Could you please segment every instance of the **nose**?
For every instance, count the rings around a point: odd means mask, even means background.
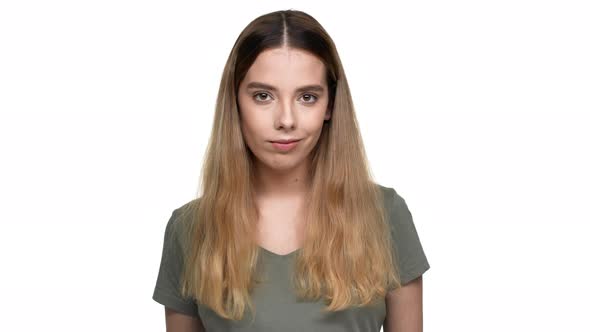
[[[277,123],[279,128],[292,129],[295,124],[295,118],[294,109],[288,100],[285,100],[279,107],[277,119]]]

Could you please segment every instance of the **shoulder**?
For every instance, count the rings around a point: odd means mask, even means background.
[[[392,187],[388,187],[380,184],[377,185],[383,196],[384,203],[387,210],[389,211],[393,209],[398,209],[404,205],[405,205],[405,201],[403,197]]]
[[[407,227],[413,227],[412,215],[405,200],[399,193],[395,188],[385,186],[378,184],[379,187],[383,195],[383,200],[385,211],[387,215],[387,219],[389,223],[392,228]]]
[[[198,204],[200,201],[200,197],[196,198],[184,203],[180,206],[173,210],[173,216],[175,216],[175,219],[180,220],[184,220],[194,215],[198,206]]]
[[[384,194],[384,199],[386,207],[387,219],[389,224],[393,242],[392,248],[397,261],[399,263],[400,277],[401,284],[404,285],[424,273],[430,266],[421,243],[416,226],[413,220],[413,216],[408,207],[405,200],[394,188],[381,186]]]
[[[169,219],[166,226],[166,234],[171,237],[176,237],[177,238],[181,235],[185,235],[189,225],[193,220],[200,198],[196,198],[182,204],[173,210],[172,214]]]

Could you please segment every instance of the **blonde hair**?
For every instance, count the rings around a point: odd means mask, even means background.
[[[242,31],[234,45],[225,66],[219,88],[212,131],[207,148],[200,180],[202,192],[199,198],[192,201],[186,224],[185,236],[189,244],[185,252],[181,291],[184,296],[193,297],[225,319],[242,320],[246,307],[255,310],[249,294],[261,282],[256,273],[260,252],[255,239],[258,213],[253,200],[253,156],[246,145],[241,132],[237,96],[238,86],[259,53],[267,49],[287,46],[308,51],[320,58],[325,65],[329,91],[329,107],[332,111],[331,119],[324,122],[320,138],[311,153],[311,190],[307,198],[304,217],[307,225],[303,246],[296,252],[294,273],[292,281],[298,298],[312,300],[324,299],[325,311],[337,311],[353,306],[364,306],[383,299],[388,290],[400,286],[399,272],[394,257],[382,192],[372,178],[361,138],[345,73],[334,43],[322,26],[311,16],[301,11],[288,10],[269,13],[256,18]]]

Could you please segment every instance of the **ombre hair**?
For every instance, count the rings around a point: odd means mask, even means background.
[[[296,254],[292,281],[298,298],[314,301],[324,299],[325,311],[338,311],[353,306],[363,306],[382,301],[388,291],[400,286],[398,265],[394,258],[392,239],[388,226],[383,194],[372,178],[362,141],[345,72],[333,41],[318,21],[304,12],[293,10],[282,10],[260,16],[247,25],[234,44],[224,68],[217,97],[213,126],[206,152],[200,179],[201,196],[191,202],[184,219],[186,243],[181,289],[182,295],[196,299],[225,319],[241,320],[247,307],[255,311],[251,298],[251,291],[262,281],[256,273],[260,249],[256,241],[258,214],[254,199],[253,155],[246,144],[241,131],[237,98],[238,88],[256,57],[264,50],[285,47],[304,50],[318,57],[325,64],[329,95],[328,107],[332,112],[331,118],[325,121],[317,144],[309,154],[311,187],[307,196],[303,218],[306,226],[303,244]]]

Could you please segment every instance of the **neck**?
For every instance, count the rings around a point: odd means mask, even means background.
[[[311,184],[309,173],[309,160],[293,168],[282,170],[272,169],[258,162],[255,168],[255,181],[254,185],[256,194],[261,197],[288,197],[305,195],[309,192]]]

